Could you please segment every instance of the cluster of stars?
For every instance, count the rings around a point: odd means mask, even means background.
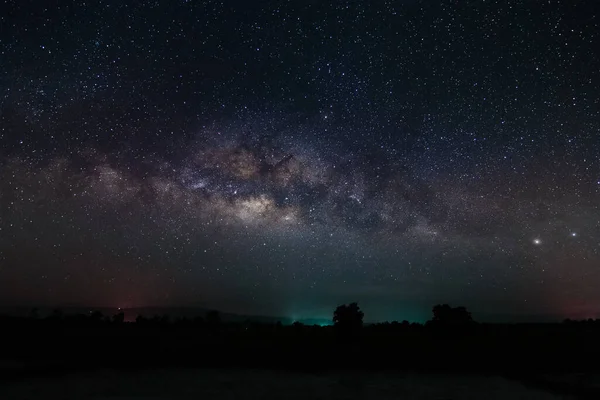
[[[600,297],[591,289],[600,277],[600,126],[598,36],[597,10],[590,4],[531,3],[517,7],[496,0],[466,7],[425,1],[341,4],[290,2],[249,7],[214,1],[127,3],[109,2],[33,7],[15,1],[2,6],[0,47],[2,92],[0,99],[0,293],[10,301],[142,304],[191,303],[238,311],[268,314],[319,313],[340,302],[357,301],[376,318],[402,318],[390,303],[428,313],[432,302],[464,303],[476,312],[518,312],[565,313],[590,309]]]

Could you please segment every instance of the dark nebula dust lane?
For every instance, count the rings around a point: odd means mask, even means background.
[[[50,6],[36,0],[0,5],[0,302],[8,305],[197,306],[234,312],[300,318],[329,318],[335,305],[358,300],[368,320],[424,320],[437,302],[465,305],[480,319],[525,315],[556,318],[600,317],[600,131],[598,13],[593,4],[525,4],[474,2],[469,8],[445,2],[263,3],[194,1],[70,3]]]

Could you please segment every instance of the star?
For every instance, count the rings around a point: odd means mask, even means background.
[[[44,30],[25,2],[9,2],[12,33],[27,32],[27,47],[18,34],[2,37],[2,83],[5,94],[0,102],[0,292],[3,300],[59,304],[63,303],[150,304],[206,302],[207,307],[285,316],[303,314],[305,306],[328,311],[335,301],[370,300],[369,319],[404,318],[390,307],[431,310],[426,298],[453,299],[465,306],[517,312],[525,297],[540,312],[563,310],[574,301],[569,293],[581,292],[576,301],[591,308],[600,304],[600,292],[592,289],[600,259],[597,237],[599,180],[596,154],[600,153],[600,105],[591,94],[600,90],[596,63],[584,62],[594,51],[592,37],[596,30],[588,16],[598,14],[594,2],[578,2],[578,12],[562,13],[564,5],[534,3],[516,9],[506,2],[479,2],[478,7],[460,7],[429,1],[426,17],[452,29],[426,25],[417,30],[423,2],[406,1],[398,13],[386,2],[348,2],[343,13],[328,1],[316,8],[300,0],[288,0],[271,9],[213,6],[191,1],[169,2],[169,14],[159,7],[89,4],[74,13],[82,17]],[[565,37],[553,46],[553,58],[542,41],[516,41],[503,33],[502,23],[475,24],[471,21],[492,21],[510,13],[520,37]],[[510,57],[493,57],[478,38],[490,33],[495,47],[510,49]],[[544,292],[524,283],[544,279]],[[554,274],[522,276],[525,267],[532,275],[551,268]],[[130,20],[111,30],[105,21]],[[53,10],[58,20],[69,18],[66,10]],[[54,46],[48,39],[75,38]],[[539,24],[528,24],[531,13],[539,17]],[[577,32],[560,32],[568,26],[578,27]],[[564,16],[557,28],[554,15]]]

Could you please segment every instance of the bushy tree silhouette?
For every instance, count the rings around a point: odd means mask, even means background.
[[[295,321],[292,325],[293,328],[295,333],[299,334],[303,333],[305,329],[305,324],[299,321]]]
[[[29,314],[29,318],[32,319],[37,320],[39,317],[39,309],[37,307],[33,307],[30,312]]]
[[[433,307],[432,311],[433,313],[432,323],[439,325],[466,325],[472,323],[473,321],[471,313],[467,311],[465,307],[457,307],[453,308],[447,304],[441,304]]]
[[[125,319],[125,315],[124,312],[120,312],[112,316],[112,322],[115,324],[123,324]]]
[[[97,310],[91,312],[89,317],[91,322],[97,324],[101,323],[103,321],[104,317],[103,313]]]
[[[207,324],[209,328],[214,329],[218,327],[221,323],[221,317],[219,311],[213,310],[206,313],[206,324]]]
[[[357,334],[363,326],[364,313],[360,309],[357,303],[349,303],[351,304],[338,306],[335,310],[333,316],[334,327],[339,334],[346,335],[350,335]]]
[[[57,308],[52,311],[52,313],[46,319],[50,322],[55,323],[59,323],[63,321],[64,319],[64,314],[62,310],[58,308]]]

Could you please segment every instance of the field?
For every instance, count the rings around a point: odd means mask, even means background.
[[[331,372],[320,374],[287,373],[264,370],[174,369],[156,369],[141,371],[102,370],[93,372],[73,373],[28,379],[3,385],[0,389],[0,398],[7,400],[18,399],[46,399],[50,398],[73,399],[92,398],[97,399],[167,399],[180,398],[231,399],[246,398],[269,399],[435,399],[483,399],[490,400],[511,399],[546,400],[575,398],[562,396],[497,376],[394,373]]]
[[[392,399],[544,399],[577,398],[600,399],[600,381],[598,372],[600,322],[506,325],[472,324],[453,326],[406,324],[384,324],[367,326],[359,331],[342,331],[331,327],[246,323],[213,323],[185,320],[171,323],[160,318],[129,323],[82,316],[59,319],[5,319],[2,329],[5,346],[0,357],[0,399],[78,398],[255,398]]]

